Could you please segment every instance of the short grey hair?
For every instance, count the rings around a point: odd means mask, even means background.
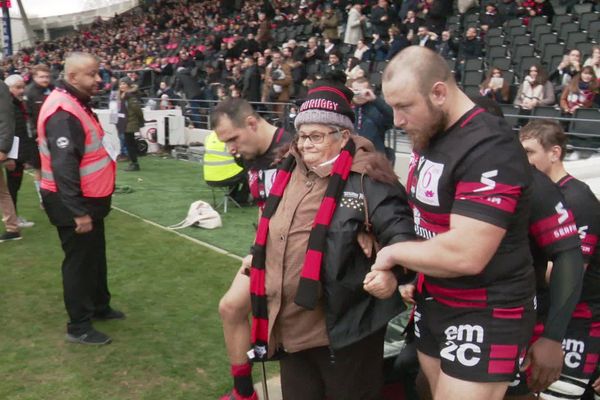
[[[22,76],[18,74],[13,74],[9,76],[8,76],[4,81],[7,86],[10,87],[11,87],[21,82],[25,83],[24,82],[24,80]]]

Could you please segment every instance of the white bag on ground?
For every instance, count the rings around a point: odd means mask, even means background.
[[[179,223],[168,227],[170,229],[180,229],[192,226],[196,226],[207,229],[214,229],[222,226],[221,218],[218,212],[212,208],[210,204],[201,200],[199,200],[192,203],[189,208],[186,218]]]

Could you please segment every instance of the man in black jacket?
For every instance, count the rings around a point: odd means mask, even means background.
[[[40,111],[40,120],[38,126],[39,144],[42,161],[42,194],[44,205],[51,223],[56,226],[65,256],[62,266],[64,301],[69,317],[66,338],[68,342],[92,345],[103,345],[111,342],[111,337],[92,328],[92,320],[124,319],[126,315],[110,307],[110,293],[108,289],[104,226],[104,219],[110,211],[112,191],[114,187],[116,151],[109,153],[101,143],[104,136],[96,117],[90,106],[91,97],[95,94],[101,81],[98,63],[94,56],[84,53],[74,53],[65,60],[65,81],[59,83]]]
[[[250,102],[260,102],[261,98],[261,79],[259,70],[254,59],[251,55],[247,55],[244,60],[244,67],[242,83],[242,98]]]
[[[0,235],[0,243],[9,240],[17,240],[21,239],[17,218],[13,203],[6,184],[4,176],[3,164],[7,159],[8,154],[12,148],[14,135],[14,114],[11,95],[8,88],[4,82],[0,79],[0,208],[2,212],[2,219],[4,222],[6,231]]]

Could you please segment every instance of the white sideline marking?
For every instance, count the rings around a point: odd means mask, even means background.
[[[157,223],[147,219],[113,205],[112,208],[120,212],[133,217],[163,230],[169,232],[214,251],[219,253],[230,257],[239,261],[242,261],[242,257],[241,257],[226,250],[197,239],[184,234],[174,230],[169,229]]]

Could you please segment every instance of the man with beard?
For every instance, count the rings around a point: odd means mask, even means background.
[[[386,101],[393,108],[395,124],[406,131],[414,145],[406,186],[415,221],[415,232],[425,240],[391,245],[380,250],[372,270],[386,270],[398,264],[418,272],[415,317],[415,335],[420,365],[430,385],[434,398],[449,400],[501,399],[519,366],[519,357],[531,336],[535,319],[534,299],[535,280],[528,247],[528,218],[530,202],[531,171],[522,148],[504,120],[486,113],[472,102],[458,87],[443,58],[427,48],[412,46],[402,51],[390,63],[383,74],[383,91]]]

